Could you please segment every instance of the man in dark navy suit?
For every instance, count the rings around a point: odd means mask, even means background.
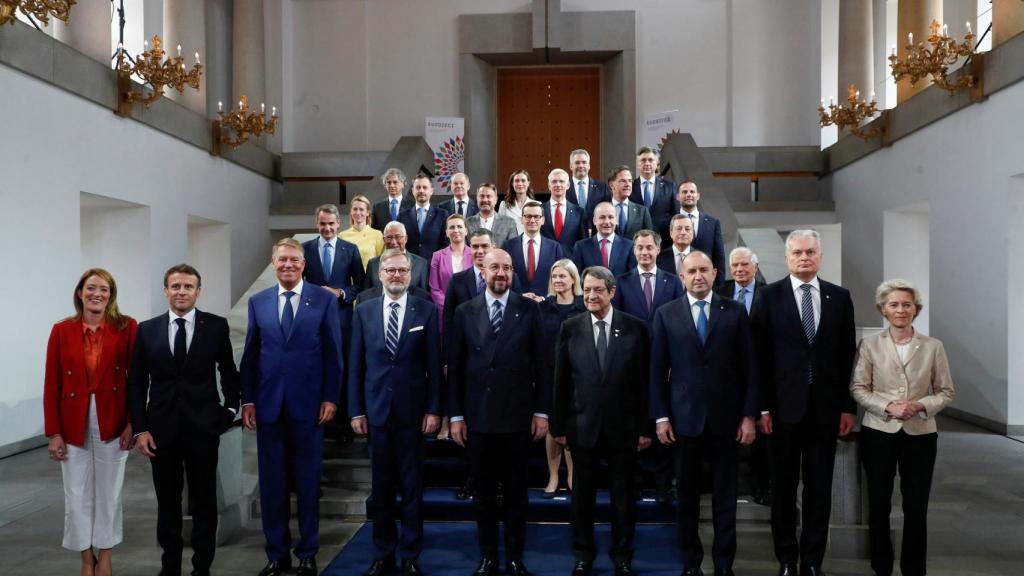
[[[737,444],[750,445],[755,434],[757,376],[753,333],[745,310],[738,302],[723,298],[711,292],[716,272],[706,254],[695,250],[684,259],[685,297],[663,306],[655,315],[650,384],[651,417],[655,419],[658,440],[666,446],[677,445],[679,458],[678,497],[678,524],[684,576],[700,576],[703,551],[698,532],[703,460],[710,460],[712,475],[712,502],[714,533],[712,553],[716,576],[731,576],[736,545]]]
[[[474,472],[478,485],[478,495],[475,501],[481,559],[474,576],[493,576],[498,573],[499,520],[504,520],[505,552],[508,576],[529,576],[523,560],[527,495],[528,449],[531,439],[536,442],[546,436],[551,402],[550,374],[541,369],[548,342],[544,342],[539,307],[532,299],[509,291],[513,274],[512,259],[507,252],[495,248],[486,255],[484,263],[486,291],[457,308],[453,325],[445,328],[452,331],[448,370],[449,391],[448,400],[452,440],[464,446],[468,436]],[[502,487],[503,505],[498,505],[498,485]]]
[[[397,220],[404,224],[408,237],[408,249],[430,262],[434,252],[448,245],[448,239],[445,233],[445,223],[449,214],[441,208],[430,206],[430,199],[433,193],[433,183],[430,177],[421,174],[414,179],[412,190],[416,202],[414,206],[400,213]]]
[[[684,292],[682,282],[675,273],[659,269],[656,265],[656,259],[659,251],[660,238],[654,230],[639,230],[633,237],[633,252],[638,266],[618,277],[614,304],[616,308],[643,320],[649,329],[658,308],[682,296]]]
[[[584,222],[585,232],[589,236],[592,231],[591,224],[594,210],[599,203],[610,201],[610,190],[605,182],[591,178],[589,174],[591,168],[590,155],[585,149],[577,149],[570,153],[570,164],[572,172],[572,178],[567,189],[567,199],[581,208],[584,213]]]
[[[663,270],[675,272],[681,279],[682,265],[682,259],[692,251],[691,244],[693,237],[693,228],[691,220],[686,216],[678,214],[670,219],[670,232],[672,237],[670,246],[662,250],[657,259],[657,266]]]
[[[477,204],[469,195],[470,183],[467,175],[460,172],[453,175],[451,179],[450,187],[452,194],[452,198],[440,204],[439,207],[450,214],[459,214],[466,218],[476,215],[479,211]]]
[[[164,292],[171,310],[139,324],[127,383],[133,428],[139,451],[151,459],[153,480],[158,504],[157,539],[162,551],[161,574],[180,574],[182,558],[182,499],[183,479],[187,474],[192,520],[193,575],[208,576],[214,556],[218,518],[216,473],[218,458],[219,437],[233,421],[239,408],[239,382],[226,319],[194,308],[201,291],[201,277],[196,269],[186,264],[171,267],[164,275]],[[220,395],[216,374],[220,372]]]
[[[578,269],[583,270],[592,266],[601,266],[609,269],[617,276],[625,273],[636,266],[636,262],[632,248],[632,242],[628,239],[617,234],[617,220],[614,208],[607,202],[602,202],[595,209],[593,220],[597,232],[591,237],[578,241],[573,249],[572,258]]]
[[[570,254],[575,243],[587,236],[584,212],[580,207],[566,199],[566,192],[569,176],[564,170],[555,168],[548,176],[548,189],[551,195],[550,200],[543,205],[544,221],[540,231],[543,236],[557,241],[562,246],[564,254]]]
[[[395,550],[401,555],[403,576],[421,575],[417,560],[422,549],[423,533],[421,513],[422,495],[423,435],[436,432],[440,424],[442,375],[437,313],[432,301],[407,294],[412,264],[406,254],[392,248],[381,255],[380,279],[385,288],[383,296],[367,301],[356,310],[349,359],[348,397],[352,429],[358,434],[368,434],[372,477],[372,493],[367,503],[369,516],[373,521],[374,560],[364,576],[384,576],[395,568]],[[394,508],[397,493],[401,495],[401,535],[396,534]]]
[[[274,244],[272,262],[279,283],[250,297],[248,304],[248,325],[241,367],[242,420],[247,429],[257,431],[259,487],[267,564],[259,576],[276,576],[288,573],[291,566],[290,504],[289,491],[295,491],[300,538],[293,551],[300,562],[296,575],[307,576],[317,575],[316,556],[319,549],[319,485],[323,456],[323,426],[334,419],[341,391],[343,367],[337,299],[328,291],[303,281],[302,274],[305,263],[302,245],[292,238],[285,238]]]
[[[414,206],[414,202],[404,195],[406,180],[405,174],[399,168],[390,168],[382,175],[381,179],[388,196],[383,200],[373,205],[371,226],[383,232],[385,227],[389,222],[397,220],[400,213],[405,210]]]
[[[837,438],[848,435],[853,430],[856,405],[848,390],[856,348],[856,341],[853,306],[849,291],[818,278],[821,260],[820,236],[813,230],[794,230],[786,239],[786,260],[790,273],[787,277],[760,288],[761,297],[752,310],[762,376],[760,431],[771,436],[772,478],[772,533],[781,576],[796,576],[799,561],[801,576],[820,576],[828,538],[833,472]],[[800,539],[796,536],[797,516],[797,488],[802,478]]]
[[[665,242],[662,247],[667,247],[669,236],[669,220],[676,211],[675,198],[676,186],[674,182],[659,175],[660,165],[660,155],[658,151],[649,147],[642,147],[637,153],[637,166],[638,174],[632,185],[630,200],[647,208],[651,216],[654,228],[662,237]]]
[[[716,218],[697,209],[700,196],[696,183],[688,180],[680,184],[676,195],[677,213],[687,216],[693,225],[693,234],[692,249],[702,251],[710,257],[716,270],[720,272],[719,276],[716,280],[716,286],[723,284],[725,279],[725,250],[720,221]]]
[[[608,180],[611,191],[611,204],[616,213],[617,229],[617,234],[627,238],[632,238],[637,231],[645,229],[653,231],[654,227],[649,210],[641,203],[634,202],[630,199],[632,187],[632,176],[628,166],[622,165],[611,170]]]
[[[522,218],[525,230],[523,234],[506,242],[503,248],[511,257],[516,275],[524,293],[543,296],[547,294],[551,266],[564,256],[561,244],[556,241],[544,238],[540,232],[545,221],[543,205],[539,201],[528,200],[522,210]]]

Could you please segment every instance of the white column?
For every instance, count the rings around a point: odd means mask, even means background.
[[[206,0],[206,23],[207,53],[204,62],[207,85],[206,112],[208,117],[217,118],[217,101],[223,102],[230,109],[229,103],[236,101],[237,97],[232,91],[232,0]]]
[[[89,57],[109,65],[114,51],[111,33],[111,20],[110,3],[101,1],[89,1],[75,4],[70,12],[69,24],[65,25],[61,24],[63,29],[58,36],[58,38]]]
[[[194,63],[193,55],[198,52],[203,60],[206,53],[205,9],[203,0],[164,0],[164,31],[163,44],[166,51],[173,55],[177,45],[181,45],[186,66],[191,67]],[[195,112],[206,115],[206,72],[204,68],[198,91],[187,86],[181,94],[172,88],[165,92],[169,97]]]
[[[874,87],[874,67],[872,57],[873,36],[872,7],[872,0],[840,0],[839,7],[838,84],[836,91],[837,102],[842,102],[846,100],[849,84],[855,85],[864,99],[869,99]]]
[[[246,95],[252,107],[266,101],[264,27],[264,0],[248,0],[234,3],[233,24],[233,64],[232,87],[233,97],[236,101],[242,95]]]

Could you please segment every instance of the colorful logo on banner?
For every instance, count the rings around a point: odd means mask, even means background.
[[[425,140],[433,152],[434,158],[434,173],[437,191],[449,191],[450,182],[453,175],[464,170],[465,160],[464,119],[447,117],[427,117],[425,125]]]
[[[670,135],[682,132],[678,116],[678,110],[672,110],[670,111],[660,112],[646,115],[644,124],[643,145],[657,150],[660,154]]]

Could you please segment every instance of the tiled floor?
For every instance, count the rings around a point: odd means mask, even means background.
[[[930,537],[929,572],[932,576],[1021,576],[1024,572],[1024,443],[990,433],[956,421],[942,418],[940,425],[939,454],[929,516]],[[0,575],[75,575],[78,569],[78,556],[60,548],[63,514],[62,491],[59,468],[47,459],[43,448],[0,460],[0,551],[3,559]],[[155,508],[148,463],[136,453],[129,460],[125,492],[125,541],[115,549],[115,571],[119,576],[156,575],[159,570],[159,551],[155,542]],[[255,576],[265,562],[258,521],[249,524],[239,538],[218,548],[214,574]],[[751,529],[740,534],[736,574],[775,574],[769,532]],[[321,523],[322,539],[320,566],[324,568],[360,525],[326,521]],[[871,574],[866,562],[829,560],[826,569],[832,575],[851,575]],[[363,567],[353,567],[354,574]]]

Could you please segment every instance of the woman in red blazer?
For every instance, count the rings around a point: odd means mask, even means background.
[[[61,462],[65,496],[65,524],[63,547],[80,552],[82,561],[81,576],[107,576],[112,573],[111,549],[122,540],[121,492],[127,455],[133,444],[132,428],[128,421],[126,379],[137,325],[135,320],[119,313],[116,283],[108,271],[96,268],[85,271],[78,282],[73,297],[76,314],[54,325],[48,342],[44,394],[45,435],[49,438],[49,458]]]

